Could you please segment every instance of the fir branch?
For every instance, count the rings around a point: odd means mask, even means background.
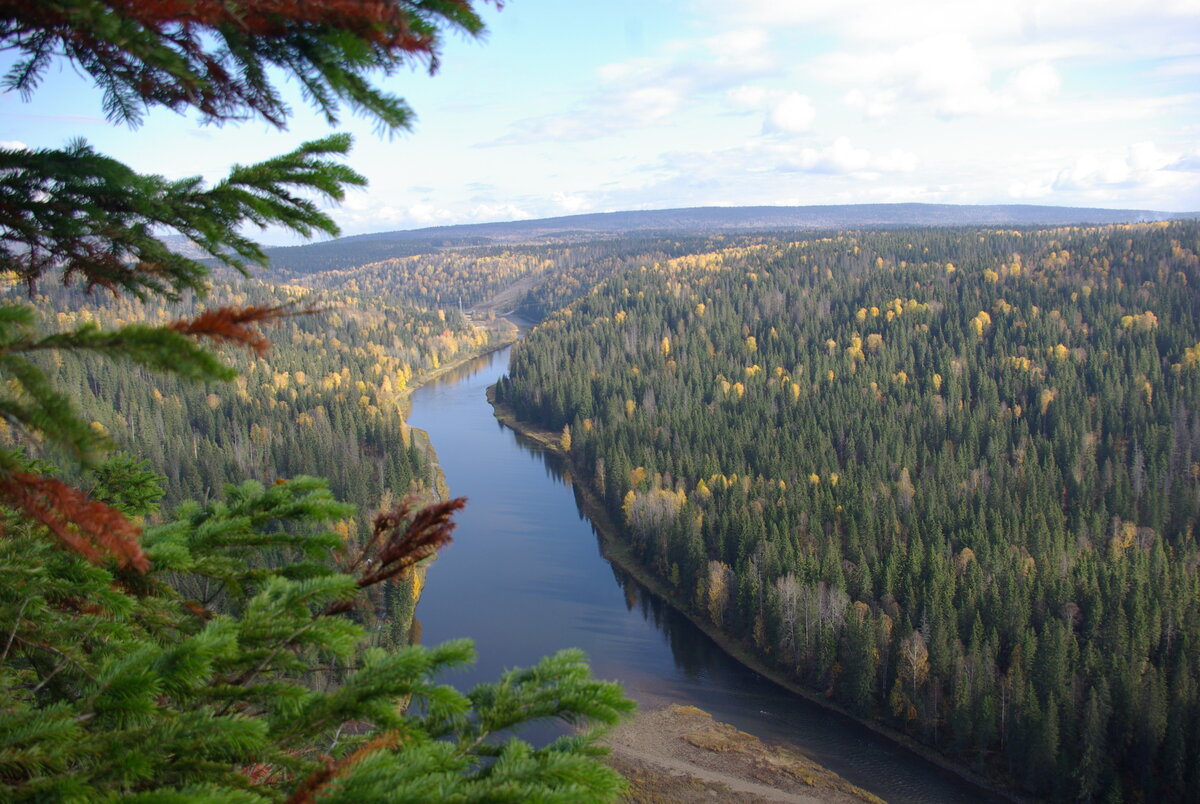
[[[466,505],[466,498],[461,497],[423,507],[413,514],[410,501],[405,501],[391,511],[377,514],[371,535],[357,557],[349,565],[346,571],[353,572],[365,567],[357,581],[359,588],[365,588],[401,576],[417,563],[433,555],[452,540],[450,535],[456,526],[451,516]],[[335,601],[326,608],[325,614],[343,613],[350,610],[352,603],[348,601]]]
[[[27,597],[23,599],[14,619],[13,626],[6,641],[4,649],[0,654],[0,665],[6,660],[20,626],[20,621],[31,598]]]
[[[0,416],[69,450],[77,461],[89,468],[104,450],[110,446],[108,439],[94,430],[78,414],[66,395],[54,389],[42,370],[23,358],[0,349],[0,371],[11,377],[9,389],[19,389],[19,399],[0,396]],[[6,451],[0,450],[0,470],[19,470],[19,462],[11,457]]]
[[[31,693],[35,694],[39,691],[64,669],[72,664],[78,672],[93,683],[98,683],[96,677],[80,662],[62,650],[44,641],[32,641],[17,636],[17,641],[24,649],[43,651],[59,657],[60,662],[48,675],[42,676],[40,682],[31,689]],[[92,629],[88,629],[90,635]]]
[[[367,73],[392,74],[405,64],[424,64],[431,73],[436,72],[444,28],[478,36],[484,24],[468,0],[336,0],[298,3],[293,0],[146,2],[139,0],[67,0],[33,3],[3,0],[0,4],[0,43],[18,51],[18,59],[3,80],[3,86],[30,95],[54,57],[64,55],[92,76],[103,92],[104,107],[110,119],[136,126],[151,105],[181,111],[192,108],[211,121],[241,120],[254,115],[282,129],[291,113],[271,82],[272,68],[279,68],[302,81],[308,101],[333,124],[341,102],[376,119],[387,131],[408,126],[412,114],[401,99],[379,90],[366,80]]]
[[[49,529],[65,547],[83,556],[93,564],[103,565],[115,559],[119,567],[131,567],[144,574],[151,566],[140,545],[141,530],[116,509],[103,503],[88,499],[84,493],[56,479],[25,472],[0,473],[0,500]]]
[[[397,730],[388,730],[382,732],[352,753],[336,761],[328,756],[324,756],[324,765],[309,775],[299,787],[286,800],[285,804],[315,804],[317,797],[326,783],[345,774],[367,757],[376,752],[395,750],[403,741],[403,736]]]
[[[206,338],[218,343],[233,343],[250,349],[260,356],[264,355],[270,347],[270,341],[252,326],[273,323],[287,317],[315,314],[324,311],[316,307],[298,308],[292,305],[274,306],[255,306],[239,307],[225,306],[209,310],[191,319],[183,319],[168,323],[167,328],[193,338]]]
[[[249,686],[254,679],[268,668],[273,660],[281,651],[290,646],[301,636],[316,625],[317,621],[315,617],[312,621],[306,623],[295,630],[286,637],[278,642],[261,662],[255,667],[227,683],[237,686]],[[221,714],[225,714],[228,710],[228,704]]]
[[[336,134],[302,144],[296,150],[254,165],[233,167],[229,177],[207,190],[199,177],[170,181],[158,175],[139,174],[117,160],[101,155],[80,139],[63,149],[0,149],[0,269],[13,271],[33,289],[46,273],[59,272],[65,284],[80,278],[87,287],[129,293],[142,299],[154,294],[177,300],[184,290],[203,290],[208,267],[170,249],[154,234],[163,230],[177,231],[213,257],[245,273],[251,265],[267,265],[267,256],[260,246],[239,232],[246,222],[262,227],[280,226],[309,238],[319,232],[338,235],[337,223],[302,193],[311,192],[327,200],[341,200],[346,187],[365,185],[365,178],[336,160],[348,153],[353,141],[348,134]]]

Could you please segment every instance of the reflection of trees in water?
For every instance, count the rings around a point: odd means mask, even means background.
[[[651,623],[664,637],[672,652],[675,663],[689,679],[694,680],[728,669],[729,659],[701,632],[682,614],[648,589],[622,567],[606,558],[616,581],[624,596],[627,612],[639,607],[643,618]],[[514,431],[518,441],[540,460],[546,469],[547,476],[572,488],[579,519],[591,523],[586,513],[582,490],[571,482],[569,474],[564,471],[564,462],[561,456],[545,450],[540,444]]]
[[[439,375],[431,384],[446,387],[452,386],[480,371],[488,367],[492,361],[500,356],[505,356],[505,349],[495,352],[487,353],[474,358]]]
[[[541,443],[519,432],[514,430],[514,434],[518,444],[529,454],[535,456],[544,468],[546,476],[557,483],[571,487],[575,492],[576,505],[581,518],[584,518],[581,500],[578,490],[574,488],[570,475],[565,466],[563,457],[550,451]],[[501,424],[502,428],[507,426]]]
[[[624,593],[627,610],[638,607],[644,619],[652,624],[664,637],[671,650],[676,665],[690,681],[713,675],[722,656],[707,637],[699,631],[687,618],[645,587],[633,576],[617,564],[610,562],[615,581]]]

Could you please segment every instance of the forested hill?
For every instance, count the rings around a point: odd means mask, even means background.
[[[1197,217],[1200,213],[1174,213],[1144,210],[1020,205],[959,205],[909,203],[805,206],[708,207],[585,214],[533,220],[447,226],[359,235],[310,245],[269,250],[274,268],[295,274],[342,269],[393,258],[428,253],[444,248],[582,238],[652,232],[692,235],[786,229],[838,229],[905,226],[1011,226],[1124,223]]]
[[[1193,221],[1093,228],[908,230],[844,233],[721,248],[619,271],[535,328],[518,347],[496,395],[523,419],[560,432],[578,478],[588,480],[624,524],[633,549],[685,606],[793,677],[867,718],[881,719],[961,761],[1001,775],[1038,797],[1075,801],[1200,801],[1200,373],[1200,225]]]

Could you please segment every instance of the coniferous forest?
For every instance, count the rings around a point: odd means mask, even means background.
[[[1192,223],[1021,230],[923,229],[763,238],[621,270],[537,327],[518,347],[497,395],[523,419],[562,433],[572,463],[622,520],[639,557],[686,606],[781,670],[864,718],[881,721],[1038,797],[1066,800],[1197,800],[1200,781],[1200,552],[1196,540],[1200,485],[1200,224]]]
[[[0,140],[0,799],[35,802],[614,802],[631,787],[602,757],[601,733],[635,710],[618,683],[593,679],[584,653],[568,648],[460,692],[443,677],[476,657],[470,641],[415,645],[409,627],[428,563],[449,543],[465,498],[448,498],[424,436],[406,425],[409,392],[445,368],[514,340],[519,318],[537,324],[515,348],[494,400],[555,443],[619,528],[622,551],[695,621],[792,683],[1007,790],[1050,801],[1200,802],[1200,220],[1150,211],[924,205],[656,210],[374,235],[270,253],[247,233],[338,237],[341,228],[323,206],[368,183],[347,161],[354,137],[335,131],[209,178],[173,174],[203,152],[194,127],[253,122],[282,133],[301,107],[331,128],[350,110],[387,136],[410,129],[415,114],[390,80],[407,68],[437,72],[446,38],[484,34],[483,0],[141,2],[60,0],[0,4],[3,94],[26,103],[71,73],[96,97],[77,114],[12,113],[24,135]],[[650,57],[586,71],[627,86],[580,99],[575,113],[484,126],[497,149],[565,136],[572,141],[690,117],[681,98],[716,93],[764,121],[748,144],[707,152],[704,162],[737,164],[737,187],[797,173],[863,181],[917,170],[916,153],[868,151],[842,134],[825,148],[803,146],[816,106],[799,92],[728,83],[769,39],[721,24],[720,35],[663,53],[713,52],[712,75]],[[1175,186],[1173,209],[1194,198],[1194,152],[1136,142],[1122,158],[1083,156],[1048,182],[1004,175],[1012,193],[1112,193]],[[677,184],[723,193],[706,175],[669,177],[688,156],[665,153],[606,161],[603,190],[561,191],[520,171],[521,193],[550,195],[566,211]],[[77,136],[45,142],[60,125],[99,122],[135,129],[162,112],[189,118],[169,150],[171,176],[144,173]],[[1033,128],[1063,83],[1050,62],[1007,65],[971,91]],[[526,213],[472,174],[474,216]],[[1186,131],[1186,94],[1149,99],[1178,116],[1153,120]],[[454,220],[436,202],[409,205],[400,219]],[[1188,70],[1136,54],[1156,84]],[[1074,68],[1063,88],[1064,120],[1083,98]],[[1119,38],[1070,43],[1070,52],[1120,51]],[[1148,40],[1182,25],[1183,11],[1147,27]],[[601,104],[600,126],[559,125]],[[506,108],[502,95],[459,105]],[[561,729],[538,743],[527,725]],[[415,180],[403,194],[438,195]],[[623,160],[655,173],[621,174]],[[1184,59],[1191,42],[1162,48]]]
[[[429,503],[397,497],[429,481],[429,466],[413,447],[400,415],[407,383],[462,350],[479,350],[491,337],[452,314],[396,307],[388,300],[241,281],[214,289],[214,262],[245,276],[269,260],[243,229],[275,227],[306,238],[340,229],[320,205],[367,181],[343,162],[353,137],[338,132],[253,164],[233,164],[218,181],[144,174],[74,137],[62,147],[0,142],[0,273],[11,292],[0,303],[0,718],[0,799],[7,801],[279,802],[614,800],[626,783],[596,759],[596,726],[613,723],[634,707],[615,684],[593,680],[582,653],[566,650],[461,693],[438,678],[475,657],[467,639],[429,648],[407,644],[407,624],[382,640],[376,621],[391,590],[420,587],[416,567],[449,542],[462,498]],[[275,85],[290,78],[304,86],[303,102],[334,126],[343,106],[372,119],[382,134],[410,127],[413,113],[403,99],[374,83],[407,65],[436,67],[444,32],[479,35],[484,22],[470,2],[162,4],[64,0],[0,5],[4,91],[30,100],[45,74],[65,67],[91,79],[108,121],[135,128],[158,106],[212,124],[257,120],[282,130],[294,111]],[[535,747],[513,735],[524,722],[558,720],[583,730]],[[282,347],[269,361],[271,324]],[[337,499],[330,484],[369,511]],[[186,243],[173,251],[167,233]]]
[[[241,373],[234,383],[200,384],[71,353],[41,360],[58,385],[79,388],[76,401],[94,428],[135,449],[165,476],[166,508],[190,498],[211,499],[228,481],[321,472],[361,513],[337,522],[341,537],[358,544],[370,529],[364,512],[432,482],[428,460],[404,422],[404,393],[428,371],[495,343],[497,328],[468,321],[458,307],[496,300],[541,322],[519,345],[497,395],[525,421],[561,433],[573,466],[625,526],[624,538],[681,605],[792,678],[860,717],[882,722],[1018,789],[1047,799],[1193,799],[1200,771],[1200,553],[1194,534],[1200,505],[1200,224],[1185,222],[1090,228],[999,230],[967,228],[623,239],[443,249],[347,269],[279,271],[254,279],[219,279],[207,304],[290,304],[321,312],[282,319],[267,355],[231,355]],[[34,301],[61,326],[162,320],[204,305],[134,305],[46,287]]]
[[[272,330],[269,351],[227,353],[238,374],[233,382],[194,383],[184,378],[75,353],[47,356],[39,362],[55,384],[67,389],[91,426],[137,454],[164,475],[164,504],[170,508],[187,499],[210,500],[227,484],[247,476],[270,480],[321,471],[339,497],[355,503],[367,514],[381,499],[398,499],[414,488],[432,486],[429,462],[404,425],[404,402],[411,385],[449,361],[487,349],[496,336],[493,330],[471,326],[454,308],[445,311],[414,307],[400,298],[390,303],[349,288],[321,291],[266,280],[225,277],[203,301],[192,297],[175,304],[116,300],[51,286],[40,289],[33,301],[60,326],[77,326],[89,322],[111,327],[135,321],[159,322],[226,304],[272,306],[313,311],[285,317]],[[19,301],[24,291],[16,287],[9,297]]]

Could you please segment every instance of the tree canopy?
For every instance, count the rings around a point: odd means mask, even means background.
[[[618,271],[545,319],[516,348],[495,396],[521,418],[551,432],[569,431],[572,477],[591,484],[626,531],[632,550],[686,611],[706,620],[771,665],[865,718],[875,718],[1035,795],[1058,800],[1196,801],[1200,768],[1200,550],[1195,539],[1200,511],[1200,223],[1181,221],[1105,227],[912,229],[743,235],[673,259],[650,259]]]
[[[307,101],[333,123],[342,104],[374,119],[385,132],[411,125],[412,114],[402,99],[378,88],[370,79],[416,62],[435,70],[445,30],[481,34],[482,20],[469,0],[392,0],[373,2],[298,2],[291,0],[244,2],[147,2],[129,0],[60,0],[44,3],[0,2],[0,48],[17,56],[1,85],[30,98],[49,65],[63,59],[93,79],[111,121],[135,126],[155,107],[199,114],[202,121],[220,123],[257,117],[283,129],[291,112],[275,86],[283,75],[299,80]],[[234,165],[228,176],[210,188],[198,177],[175,180],[140,173],[76,140],[63,148],[0,149],[0,267],[33,288],[48,275],[117,293],[176,298],[185,290],[202,291],[209,269],[198,260],[171,250],[162,239],[167,232],[185,236],[209,256],[242,271],[267,262],[261,247],[242,232],[246,226],[278,226],[306,236],[339,231],[317,202],[342,199],[345,187],[365,184],[364,178],[336,160],[350,149],[350,136],[337,133],[256,165]],[[28,355],[48,349],[88,349],[199,379],[230,378],[230,368],[194,342],[204,340],[262,346],[255,327],[296,311],[280,308],[225,309],[155,327],[136,324],[103,333],[91,324],[69,332],[37,333],[31,311],[10,305],[0,312],[0,362],[11,381],[0,397],[0,413],[16,430],[64,447],[81,465],[92,467],[109,442],[83,422]],[[71,498],[74,512],[100,516],[100,507],[82,508],[78,494],[51,479],[34,485],[13,449],[0,449],[0,498],[50,525]],[[93,541],[108,539],[83,519],[67,517]]]
[[[435,682],[438,671],[471,660],[469,643],[387,650],[372,646],[357,614],[373,590],[404,576],[449,540],[460,498],[421,508],[402,502],[376,516],[371,534],[356,545],[328,525],[353,513],[319,480],[299,475],[268,486],[246,479],[205,504],[186,503],[160,524],[144,527],[162,494],[160,477],[133,457],[106,458],[109,436],[80,414],[41,357],[89,353],[194,380],[229,379],[234,369],[210,346],[228,343],[261,352],[269,345],[259,326],[308,310],[286,303],[214,306],[162,323],[63,322],[22,303],[0,305],[0,410],[5,438],[0,453],[0,797],[6,800],[283,801],[609,801],[623,786],[619,776],[595,760],[593,723],[610,723],[633,707],[614,684],[592,680],[581,654],[569,650],[464,693]],[[50,63],[63,58],[93,79],[112,122],[136,126],[154,106],[194,113],[215,124],[257,117],[283,128],[290,112],[274,84],[283,75],[299,80],[308,101],[333,124],[343,106],[372,117],[385,132],[410,125],[409,107],[370,81],[413,62],[435,69],[444,31],[482,32],[481,20],[468,0],[226,0],[66,0],[29,3],[0,1],[0,46],[18,57],[2,84],[30,96]],[[181,233],[208,255],[244,272],[267,259],[242,228],[281,226],[306,236],[338,229],[312,198],[335,199],[365,179],[336,160],[350,148],[349,136],[335,134],[256,165],[236,166],[217,184],[144,175],[78,141],[56,148],[0,149],[0,271],[32,290],[49,277],[116,296],[161,301],[205,293],[208,268],[167,248],[162,235]],[[513,736],[522,723],[561,719],[578,729],[536,749]],[[93,474],[86,491],[60,480],[58,468],[26,451],[63,458]]]

